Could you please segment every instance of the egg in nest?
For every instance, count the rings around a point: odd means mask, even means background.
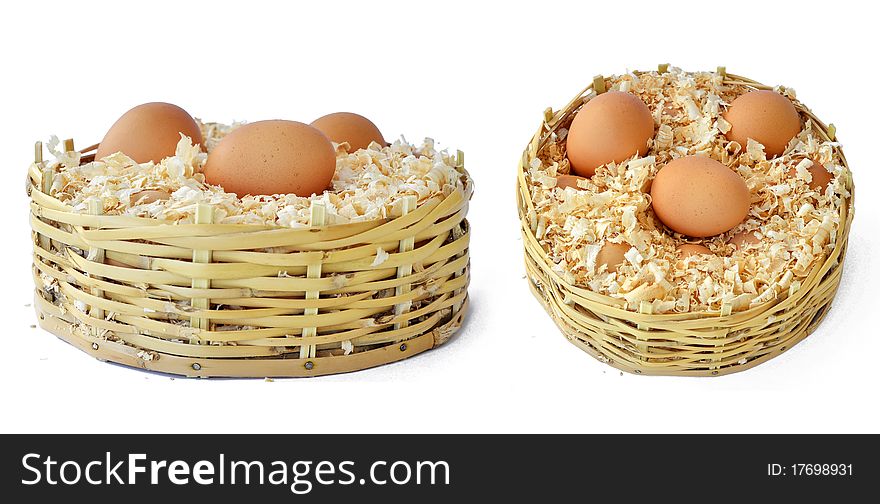
[[[267,195],[292,193],[304,197],[319,194],[329,188],[335,172],[336,160],[335,152],[329,139],[317,129],[299,122],[283,120],[268,120],[246,124],[235,129],[220,141],[209,155],[203,171],[208,183],[221,186],[224,190],[239,195]]]
[[[728,140],[735,141],[745,149],[749,138],[763,144],[768,159],[782,154],[789,143],[802,129],[801,119],[791,100],[779,93],[768,90],[754,90],[738,96],[723,114],[724,119],[730,124],[731,128],[725,135]]]
[[[122,152],[137,163],[158,162],[167,157],[175,155],[177,145],[182,134],[190,138],[194,145],[203,144],[202,136],[198,123],[184,109],[169,103],[153,102],[136,106],[125,113],[112,125],[97,148],[96,159],[102,159],[117,152]]]
[[[570,126],[566,142],[566,150],[573,174],[585,177],[591,177],[599,166],[613,162],[619,163],[637,154],[642,156],[647,153],[649,140],[654,137],[654,121],[650,110],[640,98],[630,93],[618,91],[607,91],[588,100],[574,117]]]
[[[674,231],[688,236],[701,238],[712,236],[729,231],[745,219],[750,209],[750,192],[745,182],[741,176],[723,164],[708,157],[695,155],[676,159],[665,165],[656,175],[651,186],[652,206],[657,217],[668,227]]]
[[[313,121],[311,125],[326,135],[329,139],[338,144],[347,143],[349,147],[349,152],[354,152],[361,149],[365,149],[373,142],[385,147],[386,142],[377,126],[370,120],[360,115],[347,112],[338,112],[323,116]]]

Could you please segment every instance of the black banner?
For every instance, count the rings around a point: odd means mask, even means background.
[[[121,499],[190,498],[227,502],[257,498],[272,502],[353,498],[380,499],[384,502],[430,502],[467,498],[554,501],[571,498],[584,502],[600,496],[616,496],[622,503],[647,498],[679,502],[706,502],[741,498],[759,502],[770,496],[814,499],[826,495],[841,503],[876,489],[880,468],[880,436],[874,435],[21,435],[3,435],[0,481],[4,494],[42,500],[63,497],[66,501],[117,502]]]

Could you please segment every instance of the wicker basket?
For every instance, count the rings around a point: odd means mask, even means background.
[[[404,214],[396,218],[323,227],[324,208],[316,203],[311,210],[312,227],[304,229],[211,223],[213,212],[209,205],[198,206],[195,224],[170,225],[154,219],[100,214],[103,206],[97,198],[90,202],[91,214],[79,213],[47,193],[55,172],[42,161],[42,146],[39,142],[26,184],[31,201],[35,306],[41,327],[101,360],[172,374],[203,377],[280,377],[313,376],[354,371],[408,358],[442,344],[460,327],[466,310],[469,275],[469,227],[465,218],[472,189],[469,177],[464,190],[416,206],[415,196],[404,200]],[[374,267],[378,247],[389,253],[387,259]],[[290,253],[266,253],[269,247],[285,247]],[[463,155],[459,152],[458,165],[463,174]],[[73,151],[72,141],[66,141],[65,149]]]
[[[826,315],[839,284],[854,209],[852,197],[842,206],[835,250],[822,262],[816,263],[797,289],[791,289],[774,300],[740,312],[723,309],[718,313],[651,314],[651,303],[643,303],[641,312],[627,311],[620,300],[569,284],[553,270],[546,254],[536,238],[535,231],[527,216],[534,210],[525,176],[526,168],[555,130],[569,124],[587,96],[595,89],[599,93],[606,91],[605,79],[598,75],[592,84],[560,111],[546,110],[543,123],[524,152],[519,165],[517,197],[527,273],[531,290],[569,340],[592,356],[621,370],[638,374],[661,375],[714,376],[745,370],[783,353],[811,333]],[[834,125],[826,125],[799,103],[794,103],[803,118],[812,122],[825,140],[835,140]],[[726,84],[740,84],[756,89],[772,89],[747,78],[729,74],[719,68]],[[845,182],[851,194],[853,190],[851,173],[847,169]],[[840,147],[834,147],[844,164],[848,167]],[[668,66],[660,65],[660,71],[665,72]]]

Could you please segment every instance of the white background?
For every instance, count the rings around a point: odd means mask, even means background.
[[[53,2],[7,5],[0,21],[2,60],[0,135],[5,156],[2,174],[3,249],[2,326],[0,333],[0,432],[879,432],[878,423],[878,230],[877,102],[876,97],[876,19],[863,3],[691,2],[534,2],[443,2],[231,2],[150,2],[136,8],[121,2],[93,5]],[[388,139],[402,133],[412,142],[431,135],[443,146],[462,149],[477,186],[469,217],[473,226],[471,312],[466,326],[452,341],[437,350],[400,363],[344,376],[276,381],[175,379],[98,362],[33,325],[31,255],[24,178],[34,142],[55,134],[75,138],[81,147],[98,141],[116,118],[130,107],[146,101],[170,101],[207,120],[287,118],[306,122],[331,111],[350,110],[374,119]],[[746,372],[718,379],[627,376],[592,359],[565,340],[526,287],[514,197],[516,163],[547,106],[561,107],[597,75],[652,68],[664,61],[692,71],[722,66],[765,83],[791,85],[820,118],[836,123],[856,180],[857,208],[842,284],[830,315],[813,335],[782,356]]]

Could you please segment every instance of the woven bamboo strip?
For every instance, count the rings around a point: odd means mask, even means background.
[[[88,200],[88,209],[90,215],[99,215],[103,213],[103,199],[93,197]],[[102,249],[90,248],[88,253],[88,257],[95,262],[104,263],[104,252]],[[93,306],[89,315],[99,318],[104,318],[104,310],[98,307]],[[91,289],[91,295],[98,297],[103,297],[103,291],[98,287],[96,286]]]
[[[411,205],[400,217],[326,227],[316,215],[310,228],[294,229],[260,225],[216,224],[209,222],[210,206],[198,211],[194,224],[172,224],[148,218],[77,212],[51,195],[56,172],[42,161],[42,146],[35,147],[35,163],[28,168],[36,308],[41,326],[98,358],[141,368],[191,376],[312,376],[363,369],[415,355],[445,342],[460,326],[467,307],[470,232],[466,217],[472,186],[468,177],[464,190]],[[379,249],[388,256],[374,266]],[[462,154],[458,168],[465,174]]]
[[[160,357],[146,358],[144,351],[137,346],[110,340],[101,339],[86,335],[80,336],[71,333],[70,326],[56,306],[47,302],[40,296],[35,296],[35,305],[40,314],[40,326],[96,358],[142,369],[195,377],[236,377],[247,376],[294,377],[317,376],[355,371],[405,359],[433,348],[436,333],[452,330],[460,326],[464,309],[444,325],[407,341],[406,347],[401,349],[399,345],[388,345],[342,357],[334,356],[313,358],[315,365],[309,371],[300,364],[298,359],[283,359],[278,357],[249,359],[229,359],[226,353],[204,357],[213,349],[225,349],[229,347],[198,346],[201,353],[195,356],[180,356],[170,353],[154,353]]]
[[[43,167],[41,170],[41,192],[48,194],[51,190],[54,177],[54,168],[50,167]],[[39,234],[39,243],[43,249],[48,250],[52,248],[51,244],[52,242],[52,236],[48,234]],[[47,224],[46,227],[50,227]]]
[[[415,243],[415,236],[410,236],[399,241],[399,253],[404,254],[412,251]],[[397,278],[405,278],[410,276],[413,271],[413,262],[408,262],[397,265]],[[416,204],[416,198],[413,196],[406,196],[403,201],[402,214],[406,215],[415,210]],[[409,310],[410,302],[404,301],[394,305],[394,311],[395,315],[400,315]],[[395,287],[395,296],[400,297],[410,292],[411,286],[410,282]],[[409,321],[405,320],[395,324],[394,329],[396,330],[407,326]]]
[[[822,261],[818,261],[799,283],[785,288],[771,301],[737,312],[726,310],[716,313],[655,313],[647,306],[636,312],[627,310],[624,302],[568,283],[558,274],[535,236],[538,223],[529,217],[536,214],[525,176],[527,166],[556,130],[568,126],[576,113],[586,100],[605,89],[605,77],[597,76],[594,82],[558,111],[546,110],[543,123],[531,139],[520,160],[517,176],[517,199],[525,256],[526,272],[530,288],[568,339],[594,357],[619,369],[636,374],[716,376],[748,369],[784,352],[811,333],[826,315],[839,285],[854,209],[852,196],[840,209],[840,225],[835,238],[836,248]],[[794,102],[798,111],[826,141],[836,139],[836,128],[822,122],[799,102]],[[743,85],[755,89],[773,89],[747,78],[727,73],[723,67],[718,67],[726,85]],[[846,159],[838,144],[834,149],[847,169],[843,176],[848,191],[853,194],[853,183]]]
[[[310,227],[319,228],[325,225],[325,208],[322,203],[314,202],[311,204]],[[319,260],[315,262],[307,265],[306,278],[320,278],[322,275],[322,264]],[[315,345],[300,345],[300,358],[314,358],[316,350]],[[302,334],[303,339],[316,337],[317,331],[317,327],[311,326],[303,329]],[[315,300],[320,298],[320,291],[310,290],[305,293],[305,300]],[[318,308],[313,306],[304,309],[303,314],[307,316],[318,314]],[[306,362],[307,366],[311,365],[310,362]]]
[[[210,205],[204,204],[200,204],[196,206],[195,221],[195,225],[213,224],[213,209]],[[210,263],[212,259],[212,250],[192,250],[192,265]],[[196,315],[190,318],[191,326],[198,329],[210,330],[210,320],[205,317]],[[191,285],[193,289],[209,289],[211,286],[211,278],[207,276],[198,278],[192,278]],[[201,297],[192,299],[191,306],[196,310],[200,309],[205,310],[210,307],[210,299]],[[190,343],[197,343],[200,341],[193,339]]]

